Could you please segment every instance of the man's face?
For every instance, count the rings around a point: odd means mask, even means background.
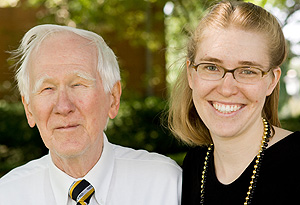
[[[31,127],[37,126],[44,142],[47,148],[54,154],[60,157],[75,157],[86,154],[89,152],[99,152],[99,148],[101,149],[103,141],[103,131],[106,125],[108,118],[114,118],[118,110],[118,106],[114,106],[115,100],[113,94],[104,92],[102,82],[97,69],[97,51],[96,47],[92,45],[90,41],[71,33],[63,32],[65,33],[57,33],[43,41],[39,48],[33,51],[29,65],[30,91],[28,103],[23,100],[24,105],[28,122]]]

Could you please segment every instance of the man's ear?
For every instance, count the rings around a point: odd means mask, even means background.
[[[281,74],[281,70],[280,67],[278,67],[270,71],[273,72],[272,80],[268,88],[267,92],[267,96],[271,95],[276,86],[279,82]]]
[[[120,104],[120,99],[122,91],[121,88],[121,82],[119,81],[117,81],[111,90],[111,105],[110,109],[108,113],[110,119],[111,119],[115,118],[118,112]]]
[[[25,112],[29,126],[32,128],[35,126],[35,121],[34,121],[32,113],[30,107],[29,103],[27,103],[23,95],[22,97],[22,101],[25,111]]]

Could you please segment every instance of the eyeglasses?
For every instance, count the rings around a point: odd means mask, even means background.
[[[234,79],[239,82],[241,83],[248,84],[253,84],[261,80],[265,74],[266,75],[271,69],[271,67],[268,71],[264,71],[256,67],[250,66],[245,66],[236,68],[232,70],[229,70],[218,65],[210,63],[200,63],[196,65],[193,64],[191,65],[196,71],[200,77],[200,78],[205,80],[216,81],[222,79],[226,74],[227,73],[232,73]]]

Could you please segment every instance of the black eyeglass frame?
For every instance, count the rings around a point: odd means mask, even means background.
[[[232,73],[233,78],[236,80],[234,73],[237,69],[244,68],[254,68],[260,71],[261,71],[262,75],[261,77],[263,77],[269,73],[272,68],[269,68],[268,71],[264,71],[261,69],[257,67],[253,66],[244,66],[238,67],[234,69],[230,70],[223,67],[219,65],[212,63],[200,63],[195,65],[194,63],[191,63],[191,67],[195,69],[196,73],[198,69],[199,64],[200,65],[205,64],[215,66],[218,68],[222,68],[224,71],[223,76],[219,79],[217,80],[219,80],[225,77],[226,73]],[[215,80],[210,80],[213,81]]]

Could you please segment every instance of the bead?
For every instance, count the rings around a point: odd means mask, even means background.
[[[259,177],[259,173],[261,165],[261,161],[262,161],[264,155],[264,151],[265,151],[267,146],[270,139],[271,133],[270,126],[266,119],[262,118],[262,119],[264,126],[264,130],[262,139],[259,152],[258,153],[256,157],[253,173],[251,177],[250,185],[248,189],[247,196],[245,199],[244,205],[247,205],[251,203],[251,199],[253,198],[253,194],[256,187],[257,179]],[[204,197],[206,178],[207,170],[208,166],[208,162],[211,156],[210,155],[212,151],[213,145],[214,144],[210,144],[208,147],[208,151],[207,151],[204,163],[202,174],[200,197],[200,204],[204,204]]]

